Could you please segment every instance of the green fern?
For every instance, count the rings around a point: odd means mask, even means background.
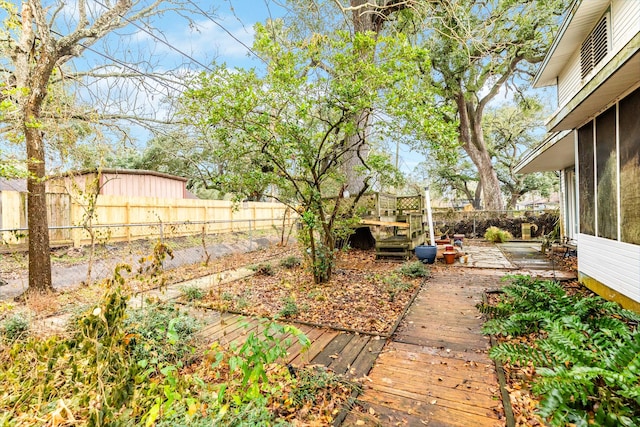
[[[529,362],[533,362],[535,366],[546,366],[551,362],[548,354],[539,348],[529,346],[520,342],[516,344],[505,342],[492,347],[489,351],[489,356],[493,359],[502,362],[508,362],[522,366],[526,366]]]
[[[536,371],[539,376],[532,389],[535,393],[546,397],[541,401],[540,414],[549,419],[552,425],[562,425],[567,420],[558,413],[568,414],[572,412],[572,419],[582,418],[585,413],[595,413],[596,422],[599,418],[605,425],[640,425],[640,333],[635,331],[618,340],[600,341],[601,348],[596,348],[588,335],[582,332],[589,332],[585,325],[578,330],[572,328],[570,323],[555,322],[546,339],[539,342],[540,348],[562,363],[552,368],[537,368]],[[560,396],[563,400],[562,408],[557,404]],[[593,336],[600,334],[596,332]]]
[[[508,305],[502,304],[493,305],[488,303],[478,303],[476,306],[479,312],[489,317],[505,317],[513,312],[512,308]]]
[[[483,326],[483,331],[485,334],[500,335],[506,336],[511,335],[521,336],[539,330],[541,324],[546,322],[549,316],[547,312],[543,311],[534,312],[516,313],[511,315],[505,319],[492,319],[487,321]]]
[[[538,281],[526,276],[513,276],[510,284],[503,286],[504,293],[495,308],[482,306],[478,309],[491,317],[482,328],[485,333],[516,336],[540,331],[540,338],[531,345],[505,342],[492,348],[488,354],[496,360],[523,365],[534,363],[537,375],[531,390],[542,397],[539,412],[552,426],[577,425],[640,426],[640,334],[636,329],[639,316],[597,296],[567,295],[558,283],[551,281]]]

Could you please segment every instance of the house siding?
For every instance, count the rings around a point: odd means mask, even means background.
[[[636,0],[620,0],[622,1],[612,2],[610,13],[610,39],[609,51],[604,59],[582,80],[580,73],[580,45],[576,46],[576,52],[571,57],[566,66],[558,76],[558,107],[560,109],[570,102],[573,98],[592,77],[596,73],[620,51],[640,30],[640,1]],[[592,23],[595,27],[596,22]]]
[[[568,103],[579,90],[581,88],[582,82],[580,72],[580,67],[579,52],[576,52],[571,58],[568,64],[569,64],[558,77],[558,97],[559,107],[562,107]]]
[[[636,0],[626,0],[622,1],[613,2],[611,7],[612,23],[612,49],[614,54],[621,50],[640,30],[640,1]]]
[[[640,246],[617,241],[599,238],[590,235],[578,234],[578,241],[579,254],[578,261],[578,271],[604,284],[615,291],[620,293],[635,301],[640,301]]]

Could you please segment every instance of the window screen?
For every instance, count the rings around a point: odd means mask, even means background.
[[[578,129],[578,160],[579,186],[580,232],[584,234],[595,235],[595,227],[594,170],[593,124],[593,121]]]
[[[596,118],[596,149],[597,195],[597,212],[598,236],[617,240],[618,236],[617,220],[618,216],[617,185],[617,161],[616,138],[616,107],[614,106]]]
[[[619,102],[619,131],[621,206],[621,241],[640,245],[640,88]]]

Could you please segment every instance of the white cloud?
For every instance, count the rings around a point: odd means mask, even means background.
[[[254,31],[252,26],[244,26],[232,17],[215,18],[229,33],[211,20],[205,18],[195,22],[193,26],[188,26],[182,21],[179,26],[163,23],[154,31],[155,35],[166,40],[167,45],[155,40],[148,34],[138,30],[136,36],[140,43],[154,46],[153,50],[157,54],[165,55],[172,58],[188,62],[189,58],[184,58],[176,49],[183,52],[206,65],[210,64],[214,59],[218,62],[225,62],[232,66],[237,64],[242,59],[246,58],[249,52],[243,44],[250,47],[253,43]]]

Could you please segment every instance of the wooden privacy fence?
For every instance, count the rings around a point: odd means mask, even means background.
[[[48,214],[51,244],[71,244],[79,246],[90,242],[90,236],[86,228],[94,230],[100,238],[110,241],[125,241],[161,237],[178,237],[203,233],[210,234],[258,230],[291,225],[297,214],[281,203],[263,202],[247,202],[235,203],[230,201],[187,199],[178,199],[100,195],[96,199],[95,211],[90,223],[86,221],[88,207],[67,194],[47,194]],[[0,196],[0,227],[3,243],[14,244],[25,243],[27,224],[26,217],[26,194],[12,191],[1,191]]]

